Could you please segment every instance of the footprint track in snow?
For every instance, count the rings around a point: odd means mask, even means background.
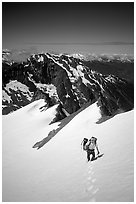
[[[92,180],[92,176],[89,176],[88,179],[88,181],[91,181]]]
[[[92,193],[93,195],[97,193],[99,190],[99,188],[96,188]]]
[[[95,179],[94,174],[93,167],[91,166],[89,166],[87,172],[87,177],[86,188],[86,192],[88,195],[89,200],[95,199],[94,200],[96,199],[94,197],[99,190],[99,189],[96,185],[96,177]]]
[[[92,178],[92,183],[95,183],[96,181],[95,177],[93,180]]]
[[[92,173],[92,169],[91,168],[88,172],[88,174],[91,174]]]
[[[96,202],[96,199],[94,198],[92,198],[88,201],[91,202]]]
[[[92,190],[94,187],[92,184],[91,186],[87,188],[87,192]]]

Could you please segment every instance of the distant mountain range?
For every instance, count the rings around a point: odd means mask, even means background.
[[[123,54],[82,54],[78,53],[68,54],[63,53],[63,54],[56,53],[56,54],[52,52],[52,53],[49,54],[59,55],[57,56],[65,55],[69,57],[73,57],[81,60],[90,61],[94,61],[96,60],[102,62],[108,62],[115,61],[115,60],[123,63],[128,62],[134,62],[134,57],[133,55]],[[2,54],[2,60],[5,61],[9,62],[16,61],[25,61],[30,56],[32,51],[21,50],[23,51],[13,50],[3,49]],[[36,52],[35,54],[37,54]]]
[[[132,56],[124,55],[107,55],[103,54],[98,56],[93,54],[89,54],[85,56],[78,54],[64,54],[42,53],[32,54],[24,52],[17,53],[13,53],[9,50],[3,50],[2,55],[2,90],[3,110],[3,114],[7,114],[16,110],[38,99],[45,99],[46,104],[46,108],[50,107],[58,103],[58,113],[55,118],[54,122],[62,119],[75,112],[87,104],[91,104],[98,101],[102,114],[110,116],[116,114],[117,110],[127,111],[133,109],[134,105],[134,60]]]

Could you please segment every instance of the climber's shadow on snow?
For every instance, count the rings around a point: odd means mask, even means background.
[[[94,161],[98,159],[99,158],[103,157],[104,154],[99,154],[101,155],[97,155],[92,161]]]

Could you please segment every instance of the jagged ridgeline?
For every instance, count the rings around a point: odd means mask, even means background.
[[[3,52],[2,75],[2,92],[3,114],[7,114],[16,110],[38,99],[45,99],[45,108],[49,108],[55,104],[59,103],[58,110],[58,120],[62,119],[70,114],[75,112],[88,103],[91,104],[97,101],[102,114],[110,116],[114,114],[119,110],[126,111],[133,109],[134,105],[134,85],[133,81],[134,73],[134,60],[126,57],[124,58],[118,56],[110,58],[103,56],[96,58],[86,58],[79,56],[72,55],[41,53],[43,54],[32,54],[26,61],[18,62],[10,61],[5,57],[9,55],[9,53]]]

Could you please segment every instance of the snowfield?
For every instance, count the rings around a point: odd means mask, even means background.
[[[73,117],[71,115],[71,120],[68,124],[65,119],[66,125],[39,150],[32,148],[35,143],[48,136],[48,134],[51,130],[59,128],[62,123],[59,122],[49,125],[55,116],[57,105],[54,106],[44,111],[44,100],[40,99],[8,115],[3,116],[3,167],[3,202],[90,202],[129,202],[134,201],[134,122],[134,110],[128,112],[119,114],[108,120],[99,124],[97,123],[101,116],[97,103],[93,104]],[[94,136],[98,138],[99,151],[105,155],[92,162],[87,163],[86,152],[82,151],[81,144],[83,137],[91,138],[89,137]]]

